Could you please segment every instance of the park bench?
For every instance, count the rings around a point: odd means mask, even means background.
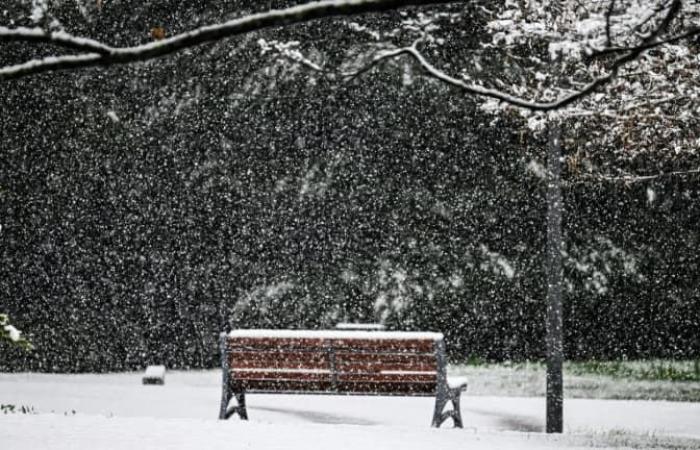
[[[249,393],[359,395],[404,396],[435,396],[435,404],[431,426],[438,427],[448,418],[452,418],[455,427],[462,427],[460,408],[460,394],[466,387],[466,379],[447,379],[445,347],[442,334],[423,332],[266,330],[235,330],[228,333],[222,333],[220,342],[222,359],[223,379],[222,397],[219,418],[225,420],[237,413],[242,420],[248,420],[245,395]],[[443,411],[451,401],[453,409]],[[228,405],[235,399],[234,405]]]

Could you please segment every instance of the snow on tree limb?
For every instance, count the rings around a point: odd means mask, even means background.
[[[74,55],[52,56],[28,61],[24,63],[4,67],[0,69],[0,80],[9,80],[51,71],[88,67],[100,64],[104,57],[103,55],[96,53],[89,53],[87,54]]]
[[[569,55],[554,55],[561,49],[565,51],[573,45],[569,40],[587,32],[576,19],[569,24],[570,30],[560,31],[566,27],[552,26],[558,32],[545,32],[545,27],[538,22],[537,14],[545,15],[546,8],[541,8],[533,14],[524,14],[519,23],[508,19],[500,21],[510,27],[506,31],[514,34],[513,38],[505,36],[506,42],[545,36],[550,38],[550,51],[553,59],[561,59],[564,65],[574,60],[579,72],[593,60],[605,60],[596,74],[594,70],[591,77],[585,83],[579,83],[576,89],[560,89],[560,93],[550,100],[546,99],[548,93],[528,92],[524,95],[517,95],[506,89],[484,86],[485,77],[479,77],[476,83],[471,78],[450,75],[429,61],[425,53],[418,49],[418,45],[426,41],[427,32],[416,29],[422,35],[411,46],[381,50],[363,66],[351,72],[329,70],[305,58],[296,49],[293,53],[277,44],[279,54],[314,70],[353,79],[368,72],[381,63],[406,55],[415,60],[428,76],[468,94],[498,101],[503,105],[515,106],[527,111],[544,112],[564,109],[576,102],[602,90],[618,77],[620,71],[632,63],[638,62],[641,55],[646,51],[687,39],[700,34],[700,27],[692,26],[680,33],[661,39],[678,17],[683,4],[683,0],[670,0],[659,3],[652,9],[637,8],[641,18],[636,21],[634,14],[624,14],[623,27],[618,19],[613,27],[613,15],[616,11],[616,5],[634,11],[629,5],[635,1],[610,1],[604,11],[604,47],[597,47],[586,43],[586,39],[581,38],[581,45],[591,45],[582,58],[573,58]],[[612,43],[618,38],[626,42],[637,41],[629,45],[617,46]],[[638,0],[638,3],[653,3],[653,0]],[[576,79],[564,77],[568,82],[576,83]],[[492,35],[497,41],[499,32]],[[508,5],[515,2],[506,2],[506,14]],[[629,106],[619,106],[625,111]],[[538,2],[531,2],[535,9]],[[556,16],[555,21],[563,18]],[[519,25],[524,30],[518,31]],[[517,58],[511,53],[510,58]],[[621,30],[627,30],[626,35]]]
[[[660,41],[658,37],[667,30],[679,13],[683,0],[671,0],[668,4],[656,8],[638,24],[634,24],[636,28],[649,23],[660,14],[664,13],[656,26],[649,30],[638,45],[625,47],[603,48],[595,51],[590,57],[598,57],[624,52],[605,67],[607,72],[595,78],[573,92],[560,96],[554,100],[545,102],[514,95],[502,90],[490,88],[452,76],[432,64],[417,47],[424,40],[425,34],[410,46],[382,51],[361,68],[349,73],[340,72],[341,76],[353,79],[369,71],[381,63],[389,59],[407,55],[416,61],[428,76],[460,90],[468,94],[497,100],[505,104],[522,108],[531,111],[549,111],[562,109],[599,90],[613,80],[624,66],[636,60],[644,51],[691,37],[700,33],[700,27],[691,27],[688,31]],[[331,72],[305,59],[296,52],[293,56],[284,49],[277,49],[280,53],[314,70]],[[615,9],[616,1],[611,1],[605,16],[605,32],[607,45],[611,45],[611,16]]]
[[[482,75],[477,82],[464,74],[452,75],[438,68],[418,46],[420,39],[410,46],[384,50],[359,70],[339,75],[352,79],[367,72],[380,63],[406,54],[417,62],[428,76],[469,94],[482,97],[529,111],[543,112],[563,109],[603,89],[618,77],[620,70],[638,61],[646,51],[700,35],[700,27],[692,24],[679,31],[674,26],[687,3],[682,0],[612,0],[589,6],[582,21],[578,14],[577,2],[564,2],[553,7],[542,0],[534,0],[524,3],[507,0],[496,11],[496,17],[486,26],[493,40],[484,46],[504,50],[508,58],[519,58],[511,48],[534,38],[548,42],[552,62],[559,65],[555,69],[551,63],[540,61],[550,75],[541,75],[534,66],[524,68],[536,79],[541,76],[549,82],[526,85],[530,80],[521,80],[520,85],[502,81],[496,76],[492,82]],[[285,26],[322,18],[392,10],[401,7],[453,3],[462,3],[455,0],[326,0],[249,15],[218,24],[200,27],[159,41],[128,47],[113,47],[101,42],[71,35],[62,31],[52,32],[37,28],[0,28],[0,42],[16,41],[47,44],[86,53],[48,57],[0,68],[0,81],[24,77],[44,72],[98,66],[125,64],[161,57],[190,47],[268,28]],[[332,72],[279,43],[275,49],[281,54],[316,71]],[[574,74],[587,73],[586,77],[575,75],[564,77],[564,87],[556,87],[552,81],[568,69],[575,69]],[[473,0],[473,4],[485,11],[490,12]],[[412,24],[413,30],[427,32]]]
[[[72,50],[92,52],[103,54],[108,54],[115,49],[98,41],[90,39],[74,36],[62,31],[46,31],[40,27],[30,28],[25,27],[9,28],[0,25],[0,42],[24,42],[52,44],[61,47]]]
[[[64,32],[54,33],[38,29],[23,28],[11,29],[4,27],[0,28],[0,41],[17,41],[50,43],[73,50],[90,51],[90,54],[71,56],[60,56],[34,60],[21,64],[0,68],[0,81],[19,78],[44,72],[88,67],[100,65],[105,66],[123,64],[152,59],[171,54],[183,49],[267,28],[288,26],[317,19],[391,10],[403,7],[447,3],[451,0],[324,0],[277,10],[254,14],[213,25],[205,26],[158,41],[131,47],[112,47],[94,40],[73,36]]]

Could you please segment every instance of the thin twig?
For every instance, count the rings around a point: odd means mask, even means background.
[[[597,175],[593,175],[582,177],[583,179],[576,181],[571,181],[567,184],[573,185],[577,185],[596,182],[623,182],[628,184],[664,178],[670,177],[695,175],[700,173],[700,168],[683,171],[665,172],[653,175],[627,175],[619,176]]]
[[[668,44],[674,43],[686,39],[688,39],[700,34],[700,27],[690,27],[687,31],[675,35],[668,38],[632,47],[613,47],[597,50],[589,57],[594,58],[611,54],[634,51],[644,51]]]
[[[611,0],[606,13],[606,25],[605,29],[606,37],[606,47],[612,47],[611,28],[611,18],[615,8],[616,0]]]

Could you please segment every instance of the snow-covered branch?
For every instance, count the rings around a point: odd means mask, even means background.
[[[581,21],[576,14],[577,6],[569,12],[566,1],[557,8],[550,8],[540,0],[534,0],[525,4],[508,0],[499,10],[485,12],[497,15],[486,27],[492,35],[492,43],[485,42],[485,49],[498,48],[515,61],[539,61],[545,66],[553,65],[532,56],[523,58],[514,47],[537,38],[548,43],[551,56],[559,65],[549,74],[540,74],[535,66],[527,68],[535,82],[533,86],[526,85],[533,80],[522,79],[520,85],[512,84],[514,80],[449,74],[431,62],[425,52],[419,51],[418,44],[430,35],[430,18],[404,24],[406,29],[419,32],[422,37],[411,46],[381,51],[363,67],[350,73],[342,72],[342,76],[353,79],[390,59],[407,55],[416,61],[427,75],[470,95],[479,96],[529,111],[549,111],[562,109],[603,89],[617,78],[621,69],[638,61],[646,51],[700,35],[700,27],[694,25],[679,31],[673,27],[684,7],[684,0],[614,0],[587,8],[588,17]],[[130,47],[116,47],[91,39],[71,35],[63,31],[49,31],[39,28],[14,28],[0,27],[0,43],[9,41],[47,44],[81,53],[41,58],[0,68],[0,81],[24,77],[44,72],[98,66],[125,64],[161,57],[195,46],[272,27],[280,27],[322,18],[391,10],[406,6],[427,5],[441,3],[462,3],[455,0],[326,0],[249,15],[218,24],[201,27],[166,39]],[[313,70],[331,72],[281,43],[274,49],[279,53]],[[568,73],[561,88],[554,84],[561,73]],[[572,71],[571,61],[578,56],[581,66]],[[597,60],[589,69],[585,67],[591,60]],[[466,66],[480,66],[465,61]],[[671,29],[676,33],[664,37]],[[610,61],[605,57],[619,55]]]
[[[659,2],[652,0],[611,0],[607,5],[599,6],[601,13],[597,16],[590,10],[591,17],[580,22],[575,12],[560,11],[554,17],[541,2],[533,1],[526,6],[507,0],[501,13],[485,12],[498,17],[487,25],[492,33],[493,43],[486,42],[485,48],[499,51],[506,65],[515,63],[526,66],[521,73],[529,73],[530,77],[521,78],[517,85],[500,74],[495,76],[486,73],[468,74],[466,67],[480,67],[477,61],[483,57],[475,52],[472,61],[465,61],[465,68],[461,73],[453,75],[439,68],[417,45],[432,42],[426,28],[431,26],[429,18],[423,17],[416,22],[408,21],[403,28],[419,33],[419,39],[409,46],[380,50],[361,67],[351,72],[339,70],[334,74],[353,79],[391,59],[407,55],[416,61],[428,76],[468,94],[497,101],[501,106],[515,106],[527,111],[549,111],[560,110],[603,90],[615,80],[630,76],[627,66],[637,65],[646,51],[688,39],[700,33],[700,27],[692,26],[663,38],[677,23],[688,17],[680,17],[683,0],[670,0]],[[297,49],[291,55],[287,49],[278,49],[278,53],[317,71],[333,73],[330,69],[304,58]],[[624,94],[616,101],[614,95],[607,94],[603,103],[599,96],[589,107],[598,102],[598,111],[607,110],[608,105],[616,104],[615,109],[626,109]],[[542,60],[532,54],[533,44],[539,40],[548,43],[551,61]],[[517,45],[528,46],[530,55],[518,54]],[[649,76],[649,70],[643,70],[637,75]],[[620,90],[617,82],[615,86],[616,92]]]
[[[425,70],[429,76],[458,88],[467,93],[495,99],[514,106],[518,106],[533,111],[547,111],[561,109],[597,91],[613,80],[621,68],[637,59],[641,53],[648,49],[661,44],[657,44],[657,37],[668,29],[669,25],[675,18],[680,10],[681,0],[673,0],[662,20],[643,40],[641,44],[631,48],[624,54],[613,61],[607,68],[607,73],[595,78],[580,89],[572,93],[549,102],[539,102],[517,97],[501,91],[490,89],[452,77],[429,63],[426,59],[414,46],[407,49],[404,53],[411,55]],[[609,35],[610,17],[606,17],[606,34]]]
[[[47,31],[41,28],[29,28],[25,27],[11,28],[0,26],[0,42],[19,42],[42,43],[50,44],[67,49],[85,52],[93,52],[106,55],[113,51],[114,49],[98,41],[91,39],[74,36],[62,31]]]
[[[52,44],[69,49],[90,52],[87,54],[59,56],[54,56],[0,68],[0,81],[19,78],[45,72],[90,67],[99,65],[104,66],[123,64],[152,59],[172,54],[183,49],[268,28],[287,26],[317,19],[391,10],[409,6],[417,6],[453,2],[457,0],[324,0],[277,10],[254,14],[213,25],[205,26],[165,39],[145,44],[129,47],[113,47],[100,42],[62,32],[51,32],[38,28],[34,29],[22,28],[11,29],[4,27],[0,28],[0,42],[14,41],[37,42]]]

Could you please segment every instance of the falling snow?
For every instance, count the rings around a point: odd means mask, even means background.
[[[580,401],[571,408],[576,419],[563,441],[532,438],[541,399],[508,397],[517,383],[508,377],[489,382],[503,390],[469,406],[478,383],[461,398],[473,422],[459,436],[418,430],[423,422],[393,423],[419,410],[419,402],[381,398],[364,418],[360,401],[337,398],[310,400],[301,413],[294,400],[262,403],[260,419],[239,435],[264,448],[279,446],[279,440],[322,434],[330,448],[343,448],[340,439],[370,445],[353,426],[378,425],[371,434],[391,449],[403,433],[416,438],[406,448],[490,444],[516,448],[525,442],[533,447],[695,446],[700,435],[688,422],[697,417],[700,346],[700,133],[700,39],[695,35],[657,46],[658,40],[693,30],[700,21],[700,3],[687,1],[657,39],[646,40],[678,1],[628,0],[592,2],[535,0],[446,4],[271,27],[123,65],[115,48],[159,49],[180,33],[266,11],[269,2],[26,1],[3,3],[0,26],[0,373],[0,384],[0,433],[26,449],[60,428],[66,447],[72,435],[81,435],[86,449],[97,431],[116,434],[122,425],[140,436],[192,428],[192,434],[219,444],[223,430],[207,420],[216,414],[216,392],[220,368],[219,337],[223,331],[238,336],[408,338],[444,339],[451,372],[464,364],[512,369],[545,360],[548,304],[555,292],[563,292],[563,358],[602,370],[598,364],[632,361],[652,365],[638,398],[686,400],[687,404],[644,402],[617,405],[633,419],[615,418],[631,436],[621,441],[596,415],[608,400]],[[158,407],[141,399],[143,385],[123,386],[148,366],[163,368],[192,407],[160,419]],[[593,93],[556,111],[537,112],[502,101],[516,96],[531,105],[561,99],[608,75],[615,75]],[[74,65],[106,54],[121,62],[17,77],[17,73],[68,59]],[[559,131],[561,182],[557,184],[547,153]],[[615,373],[595,373],[610,383],[632,383],[636,372],[616,366]],[[614,66],[615,58],[637,45],[654,46],[620,68]],[[101,394],[100,400],[80,402],[76,385]],[[561,239],[548,216],[557,206],[562,214]],[[562,268],[553,276],[547,265],[560,257]],[[436,69],[432,72],[407,50],[416,51]],[[648,433],[671,427],[660,442]],[[574,387],[590,381],[568,373]],[[332,331],[340,323],[363,331]],[[553,240],[561,244],[561,251],[547,252]],[[279,437],[268,422],[282,424]],[[488,95],[470,96],[464,86]],[[56,399],[42,393],[56,386]],[[145,419],[131,417],[143,406]],[[272,2],[279,8],[300,2]],[[123,449],[136,443],[117,439]],[[541,389],[517,394],[539,396]]]

